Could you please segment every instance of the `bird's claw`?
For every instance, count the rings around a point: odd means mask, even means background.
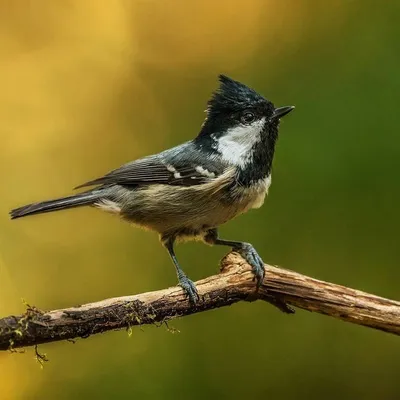
[[[193,281],[189,279],[186,275],[179,277],[179,284],[188,297],[190,303],[194,305],[198,302],[200,298],[197,290],[196,286]]]
[[[247,243],[243,243],[241,247],[235,250],[243,257],[252,268],[252,271],[254,275],[253,282],[255,279],[257,290],[261,285],[265,276],[265,271],[264,262],[255,249],[251,244]],[[282,312],[290,314],[295,312],[293,308],[289,306],[286,302],[277,297],[275,297],[269,301],[269,302],[276,307]]]
[[[236,251],[240,252],[239,253],[247,262],[252,268],[252,271],[255,277],[252,279],[256,281],[257,288],[259,288],[264,280],[265,274],[264,262],[255,249],[252,245],[248,243],[244,243],[242,247]]]

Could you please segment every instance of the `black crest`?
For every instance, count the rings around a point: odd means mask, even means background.
[[[198,136],[203,140],[212,134],[215,137],[222,135],[229,129],[242,123],[242,117],[244,113],[249,112],[259,118],[265,117],[269,118],[274,112],[274,105],[254,90],[243,84],[224,75],[219,75],[220,86],[213,94],[211,98],[208,102],[207,115],[200,132]]]
[[[210,115],[215,112],[232,111],[238,111],[250,108],[261,106],[273,109],[273,105],[262,96],[252,89],[247,86],[224,75],[219,75],[220,86],[209,101],[207,110]]]

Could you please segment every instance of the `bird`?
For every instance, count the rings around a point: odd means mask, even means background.
[[[248,86],[221,73],[218,86],[207,103],[206,116],[197,136],[193,139],[164,151],[129,162],[103,176],[78,185],[75,189],[87,188],[82,192],[66,197],[29,204],[10,211],[11,220],[31,215],[84,206],[91,206],[119,216],[125,221],[158,233],[161,242],[168,252],[176,271],[178,282],[191,304],[196,305],[200,299],[196,286],[181,268],[175,253],[175,243],[184,240],[200,240],[207,244],[228,246],[241,255],[252,268],[256,289],[261,285],[265,275],[264,262],[254,247],[250,243],[219,238],[218,227],[239,215],[262,206],[271,184],[272,165],[278,134],[280,119],[292,111],[294,106],[275,107],[273,103]],[[294,311],[282,300],[277,299],[270,302],[288,314]]]

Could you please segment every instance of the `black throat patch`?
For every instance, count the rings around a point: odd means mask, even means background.
[[[252,156],[246,165],[238,168],[237,181],[241,186],[249,186],[261,179],[265,179],[271,173],[276,141],[278,136],[278,123],[269,125],[268,131],[261,135],[261,141],[255,144],[252,150],[253,152]]]

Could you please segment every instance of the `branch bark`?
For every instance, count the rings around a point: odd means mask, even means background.
[[[70,308],[44,312],[34,307],[29,307],[24,315],[10,316],[0,319],[0,350],[7,350],[80,337],[85,338],[91,335],[115,329],[128,328],[137,325],[162,323],[175,318],[229,305],[241,301],[252,301],[256,300],[273,301],[275,296],[296,307],[334,317],[349,322],[400,335],[400,302],[394,301],[342,286],[314,279],[289,270],[266,265],[266,278],[257,293],[251,269],[237,253],[230,253],[221,262],[221,273],[196,282],[201,300],[195,307],[191,306],[180,288],[176,287],[130,296],[114,298]]]

